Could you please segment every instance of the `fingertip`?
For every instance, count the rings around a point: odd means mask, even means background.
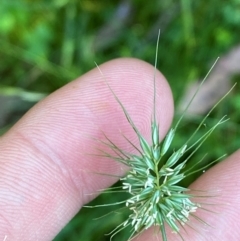
[[[147,63],[136,59],[115,59],[99,66],[103,74],[103,77],[96,68],[55,92],[39,103],[33,108],[3,137],[0,144],[3,148],[1,154],[4,158],[5,172],[0,176],[4,181],[4,185],[8,185],[8,191],[15,194],[22,200],[28,200],[16,204],[14,200],[8,199],[8,195],[0,193],[8,205],[15,207],[15,214],[5,211],[4,216],[8,215],[7,220],[13,224],[20,213],[24,212],[24,216],[13,232],[20,232],[28,222],[28,229],[31,234],[26,231],[22,240],[27,240],[32,237],[35,230],[39,230],[39,234],[47,230],[44,236],[34,237],[39,240],[54,236],[62,227],[79,209],[85,203],[90,200],[89,195],[114,183],[117,179],[106,176],[90,174],[97,172],[117,175],[121,175],[125,172],[119,163],[103,157],[92,156],[87,154],[95,154],[100,144],[92,139],[104,140],[103,132],[117,145],[127,151],[132,151],[132,146],[121,136],[124,135],[137,145],[137,137],[128,122],[120,106],[107,86],[106,80],[126,109],[139,130],[147,140],[151,140],[151,122],[153,107],[153,87],[154,67]],[[173,114],[173,102],[170,87],[161,73],[156,71],[156,88],[157,118],[160,124],[160,136],[164,136],[170,126]],[[58,218],[58,224],[51,228],[48,224]],[[38,228],[38,216],[43,219],[42,226]],[[14,175],[20,177],[18,185],[15,184]],[[24,193],[20,192],[19,186],[24,186]],[[7,172],[11,169],[11,179]]]

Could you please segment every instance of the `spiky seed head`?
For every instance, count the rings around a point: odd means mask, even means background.
[[[118,155],[114,159],[129,166],[130,170],[126,177],[122,178],[122,189],[129,193],[130,197],[124,202],[126,206],[131,212],[127,220],[117,227],[112,233],[112,237],[125,227],[132,226],[132,232],[130,239],[136,234],[152,226],[159,226],[162,235],[163,241],[167,241],[165,229],[166,223],[174,233],[179,233],[181,226],[188,222],[191,214],[197,210],[201,205],[192,201],[192,195],[188,193],[188,189],[179,184],[187,175],[191,175],[190,169],[185,170],[185,165],[189,158],[181,160],[185,153],[195,146],[195,150],[190,153],[190,156],[195,153],[216,127],[226,121],[224,117],[214,126],[203,135],[199,140],[194,143],[187,150],[187,144],[197,132],[204,123],[206,119],[212,111],[217,105],[231,90],[213,107],[202,121],[196,130],[186,143],[167,158],[165,157],[169,150],[175,135],[177,128],[190,104],[199,90],[199,87],[174,128],[170,129],[162,144],[160,143],[159,128],[159,123],[156,122],[155,105],[156,98],[155,77],[157,58],[157,51],[156,52],[154,79],[154,108],[153,119],[151,125],[151,134],[152,140],[149,144],[138,130],[126,109],[110,87],[108,83],[107,84],[114,97],[121,107],[129,123],[138,137],[141,150],[135,147],[133,143],[125,137],[125,138],[140,154],[136,155],[125,152],[119,148],[108,139],[110,143],[104,143],[114,151]],[[212,67],[200,85],[201,86],[213,67]],[[157,49],[158,51],[158,41],[157,43]],[[207,166],[200,170],[204,170]],[[124,203],[120,201],[118,204]]]

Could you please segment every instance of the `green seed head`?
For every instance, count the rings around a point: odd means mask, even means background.
[[[224,116],[217,124],[212,127],[198,140],[191,144],[192,138],[198,131],[212,111],[229,92],[213,107],[199,125],[196,130],[188,140],[177,150],[173,151],[172,144],[178,127],[186,111],[199,89],[197,90],[189,104],[177,123],[175,127],[170,129],[162,144],[160,143],[159,128],[159,124],[156,119],[155,110],[156,95],[155,74],[154,75],[154,95],[153,99],[154,105],[153,112],[153,116],[150,129],[152,140],[149,144],[136,127],[126,109],[108,84],[107,84],[114,97],[121,107],[129,123],[137,135],[141,149],[138,149],[125,135],[124,138],[138,151],[139,155],[128,153],[118,148],[114,143],[107,139],[106,145],[112,149],[116,156],[106,155],[128,166],[130,169],[126,177],[122,178],[122,189],[129,194],[129,198],[125,201],[115,204],[120,204],[124,203],[131,213],[127,219],[115,229],[111,233],[112,237],[123,229],[130,226],[132,229],[129,240],[135,235],[152,226],[159,226],[159,230],[162,235],[163,241],[167,241],[165,226],[168,225],[172,231],[179,234],[181,228],[185,223],[189,221],[189,218],[201,205],[192,201],[193,194],[189,194],[189,190],[181,185],[182,180],[186,177],[198,171],[205,169],[208,165],[200,169],[193,171],[192,168],[186,169],[186,164],[190,157],[195,153],[214,130],[219,125],[226,121]],[[155,64],[156,71],[158,45],[158,41],[157,46]],[[203,159],[196,161],[197,164],[203,160]],[[205,81],[206,77],[200,85]]]

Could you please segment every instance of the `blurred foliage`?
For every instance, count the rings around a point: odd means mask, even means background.
[[[106,1],[88,0],[54,0],[50,1],[42,0],[1,0],[0,15],[0,59],[1,95],[7,95],[7,90],[15,87],[15,91],[11,92],[13,97],[20,96],[22,99],[22,93],[31,94],[31,98],[38,102],[39,94],[45,95],[52,92],[87,71],[95,67],[94,61],[100,64],[111,59],[121,57],[132,57],[139,58],[153,64],[158,30],[161,29],[161,34],[159,56],[159,68],[167,78],[172,88],[176,101],[180,98],[185,88],[190,81],[204,76],[210,67],[213,60],[222,55],[239,42],[240,22],[240,0],[212,0],[207,2],[199,0],[163,1],[152,0],[150,4],[140,0]],[[238,85],[225,102],[214,111],[209,121],[209,125],[226,114],[234,118],[212,135],[198,154],[194,158],[198,159],[211,149],[207,161],[212,160],[227,152],[231,153],[240,145],[240,141],[236,138],[239,127],[240,117],[239,107],[240,99]],[[55,241],[98,240],[109,240],[109,236],[103,236],[109,232],[124,219],[124,215],[115,216],[111,215],[99,221],[94,221],[93,218],[105,214],[106,210],[102,208],[97,210],[82,210],[56,238]],[[177,146],[189,135],[199,122],[198,118],[189,124],[188,120],[179,130],[180,134],[175,141]],[[107,195],[98,197],[95,203],[110,203],[122,199],[117,195]],[[122,232],[113,240],[126,240],[126,232]],[[5,122],[2,131],[6,129],[12,123]],[[187,181],[186,185],[196,178],[196,176]],[[1,105],[6,107],[6,102],[1,101]],[[239,75],[233,79],[239,82]],[[30,107],[27,103],[25,111]]]

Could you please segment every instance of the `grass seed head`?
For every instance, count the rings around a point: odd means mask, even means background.
[[[206,169],[209,165],[203,167],[197,170],[192,170],[193,167],[186,169],[185,165],[189,159],[200,147],[204,142],[216,128],[218,126],[226,121],[225,116],[212,127],[198,140],[193,143],[190,142],[212,111],[229,92],[215,105],[203,119],[195,131],[186,142],[177,150],[169,154],[177,129],[187,110],[206,78],[202,82],[174,128],[171,128],[161,145],[160,143],[159,124],[156,119],[156,94],[155,73],[154,74],[153,115],[151,126],[151,143],[148,143],[138,130],[126,109],[107,82],[108,87],[121,107],[129,123],[137,135],[141,149],[138,149],[128,138],[124,136],[128,143],[134,147],[139,154],[132,154],[118,148],[114,143],[107,139],[106,145],[111,148],[117,157],[110,156],[115,160],[128,165],[130,169],[126,177],[122,178],[122,189],[129,194],[129,198],[125,201],[116,203],[117,204],[125,203],[125,206],[129,209],[131,213],[126,220],[111,232],[111,238],[123,229],[130,226],[132,231],[129,240],[136,235],[153,226],[159,226],[163,241],[167,241],[165,226],[168,225],[172,231],[180,235],[180,229],[185,223],[189,222],[191,214],[196,212],[201,205],[192,201],[193,195],[189,193],[189,190],[181,185],[181,181],[186,177],[196,172]],[[159,35],[158,35],[155,63],[155,72],[156,72]],[[187,158],[183,158],[187,152]],[[196,165],[203,160],[202,158]],[[100,205],[104,207],[109,205]]]

